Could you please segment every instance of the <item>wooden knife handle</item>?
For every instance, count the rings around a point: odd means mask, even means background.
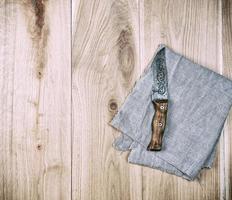
[[[155,102],[152,101],[156,112],[152,120],[152,135],[151,140],[147,148],[148,151],[160,151],[162,147],[162,140],[166,124],[167,113],[168,107],[168,101],[167,99],[164,99],[160,100],[155,100]]]

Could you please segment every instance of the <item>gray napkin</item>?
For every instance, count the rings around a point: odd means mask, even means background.
[[[146,67],[139,79],[135,82],[134,86],[117,112],[108,124],[120,131],[121,135],[113,141],[113,146],[116,150],[123,151],[130,151],[128,158],[128,163],[137,164],[153,168],[172,174],[179,176],[187,180],[192,181],[197,177],[201,169],[206,168],[211,168],[215,157],[216,147],[224,125],[232,104],[232,81],[216,72],[194,62],[180,54],[176,53],[170,48],[161,43],[156,50],[150,62]],[[155,83],[152,63],[160,50],[165,50],[165,58],[167,71],[168,91],[168,106],[167,121],[163,138],[161,151],[147,151],[146,149],[151,139],[152,131],[152,120],[155,110],[152,104],[152,96],[155,94],[153,88]]]

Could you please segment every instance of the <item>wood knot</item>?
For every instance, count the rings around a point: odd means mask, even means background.
[[[118,47],[118,53],[119,69],[121,72],[126,82],[128,82],[131,80],[131,76],[133,75],[134,66],[135,64],[134,45],[133,35],[132,32],[132,28],[128,25],[122,30],[121,31],[117,41]]]
[[[39,71],[37,73],[37,78],[40,79],[42,78],[42,73],[43,72]]]
[[[45,0],[32,0],[32,3],[34,8],[36,19],[35,23],[36,25],[39,29],[38,34],[41,34],[41,31],[44,25],[45,8],[44,1]]]
[[[112,111],[116,111],[118,108],[118,106],[115,100],[113,100],[113,99],[109,101],[109,110]]]
[[[42,149],[42,145],[40,144],[38,144],[37,147],[38,150],[41,150]]]
[[[110,103],[110,106],[111,110],[116,110],[117,108],[117,104],[115,102],[111,102],[113,103]]]
[[[126,29],[122,30],[119,36],[118,41],[119,47],[122,49],[126,47],[128,45],[130,45],[131,35],[132,37],[131,28],[129,27]]]

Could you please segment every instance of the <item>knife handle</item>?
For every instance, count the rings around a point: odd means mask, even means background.
[[[166,124],[167,113],[168,107],[168,100],[166,99],[162,99],[153,101],[152,102],[155,109],[155,115],[153,116],[152,123],[152,135],[151,140],[147,148],[148,151],[160,151],[162,147],[162,140]]]

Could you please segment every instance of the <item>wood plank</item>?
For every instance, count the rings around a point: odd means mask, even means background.
[[[140,20],[141,24],[140,28],[141,32],[141,50],[144,61],[143,63],[147,63],[159,43],[164,43],[178,52],[193,60],[194,61],[206,66],[211,69],[220,72],[220,51],[221,47],[219,42],[221,39],[221,29],[218,25],[220,22],[220,18],[219,14],[221,9],[219,1],[212,1],[208,0],[204,1],[196,0],[192,1],[186,0],[178,0],[174,3],[171,1],[159,1],[145,0],[140,2]],[[203,170],[201,173],[201,181],[188,182],[187,180],[152,169],[148,168],[143,168],[143,188],[145,188],[143,194],[143,199],[152,199],[155,197],[160,200],[175,199],[182,200],[191,199],[219,199],[220,193],[219,164],[219,146],[217,150],[216,160],[214,161],[213,168],[209,170]]]
[[[178,177],[157,170],[126,163],[128,153],[118,152],[112,148],[111,143],[120,134],[107,124],[121,105],[153,54],[155,49],[159,43],[164,43],[195,61],[204,65],[231,78],[232,29],[232,6],[231,1],[227,0],[210,1],[190,0],[164,1],[143,0],[139,1],[127,0],[111,1],[72,0],[72,17],[70,1],[58,0],[41,1],[19,0],[2,0],[0,4],[0,77],[0,114],[1,120],[0,131],[0,199],[72,199],[84,200],[93,199],[173,199],[231,199],[232,159],[231,133],[232,127],[232,111],[227,119],[214,164],[212,169],[202,171],[200,183],[196,181],[190,183]],[[72,19],[72,72],[71,69],[71,37],[70,33],[71,26],[70,15]],[[42,6],[36,14],[34,6]]]
[[[1,123],[0,144],[1,148],[0,155],[1,168],[0,173],[0,199],[20,199],[24,200],[45,199],[70,199],[71,191],[71,81],[71,61],[70,30],[70,5],[69,1],[60,0],[42,1],[32,1],[28,0],[18,1],[2,1],[0,7],[0,23],[1,69],[0,73],[1,91],[0,101],[1,105]]]
[[[223,63],[222,74],[227,77],[231,79],[232,79],[232,25],[232,2],[228,0],[222,0],[222,53]],[[232,110],[231,110],[227,119],[225,123],[224,130],[223,141],[224,139],[224,147],[223,156],[224,168],[222,169],[224,172],[224,183],[222,187],[222,194],[221,199],[225,199],[228,200],[232,199],[232,187],[231,183],[232,177]]]
[[[121,105],[129,91],[140,74],[139,45],[138,2],[130,0],[108,1],[77,0],[73,2],[73,32],[72,55],[73,77],[73,102],[72,106],[73,120],[73,185],[72,189],[73,199],[80,199],[84,200],[95,199],[103,200],[104,199],[142,199],[141,167],[127,164],[127,153],[122,154],[114,149],[111,145],[114,139],[119,133],[107,124]]]

